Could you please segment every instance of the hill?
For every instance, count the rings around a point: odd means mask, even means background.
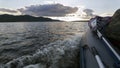
[[[28,15],[16,15],[18,16],[5,14],[4,15],[0,15],[0,22],[39,22],[52,21],[60,21],[58,20],[54,20],[49,18],[39,17],[35,17]]]

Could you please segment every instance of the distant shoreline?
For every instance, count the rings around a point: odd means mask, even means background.
[[[49,18],[43,17],[35,17],[28,15],[14,15],[2,14],[4,15],[0,15],[0,23],[3,22],[67,22],[67,21],[57,20]],[[79,20],[77,21],[68,21],[70,22],[88,22],[90,20]]]
[[[89,22],[89,20],[80,20],[78,21],[71,21],[74,22]]]
[[[51,22],[59,21],[61,20],[56,20],[48,18],[42,17],[35,17],[28,15],[16,15],[18,16],[13,15],[3,14],[4,15],[0,15],[0,22],[46,22],[50,21]]]

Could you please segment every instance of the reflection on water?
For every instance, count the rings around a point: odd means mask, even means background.
[[[28,22],[23,23],[25,22],[21,22],[17,23],[19,22],[14,23],[10,22],[12,23],[0,23],[0,63],[6,63],[11,60],[15,58],[17,58],[21,56],[27,55],[31,55],[36,52],[36,50],[40,48],[41,46],[49,44],[56,41],[61,40],[61,41],[65,39],[73,36],[78,33],[82,33],[84,32],[86,27],[86,23],[84,22],[30,22],[26,23]]]

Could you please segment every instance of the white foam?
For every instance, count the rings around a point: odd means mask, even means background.
[[[35,54],[31,55],[25,56],[20,57],[9,62],[4,66],[7,68],[14,68],[12,67],[17,68],[24,68],[22,67],[26,68],[30,68],[30,67],[34,68],[38,68],[38,66],[42,66],[39,68],[47,68],[45,67],[54,68],[60,68],[59,66],[61,65],[61,67],[63,66],[64,68],[68,66],[68,64],[74,63],[73,60],[78,54],[79,50],[79,45],[81,38],[82,34],[75,34],[77,35],[70,37],[72,38],[67,38],[67,39],[62,41],[60,40],[57,41],[49,44],[47,45],[42,46],[41,48],[37,50]],[[35,64],[37,65],[32,65]],[[25,66],[27,67],[24,67]]]
[[[45,68],[45,66],[41,64],[36,64],[34,65],[29,65],[22,68]]]

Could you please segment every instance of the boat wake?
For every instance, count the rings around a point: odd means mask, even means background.
[[[31,55],[28,55],[20,57],[16,59],[14,59],[1,67],[4,68],[32,68],[30,67],[35,68],[78,68],[79,64],[79,50],[80,42],[82,34],[81,32],[81,34],[77,34],[73,36],[62,41],[63,40],[59,40],[55,42],[51,43],[47,45],[42,46],[41,48],[37,50],[35,54]]]

